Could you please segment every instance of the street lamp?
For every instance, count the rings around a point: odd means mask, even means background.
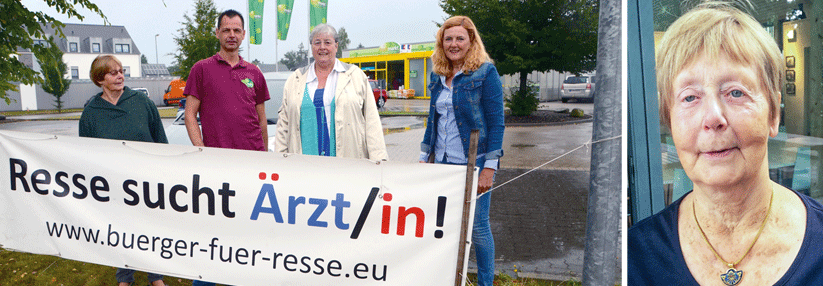
[[[159,64],[159,60],[157,48],[157,38],[159,35],[160,34],[156,34],[155,39],[155,44],[156,60],[156,64]]]

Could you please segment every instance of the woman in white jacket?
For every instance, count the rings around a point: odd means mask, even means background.
[[[338,46],[336,30],[331,25],[322,24],[315,27],[310,36],[312,53],[315,61],[295,71],[286,81],[277,126],[276,151],[283,153],[297,153],[301,154],[382,160],[388,160],[382,127],[373,94],[366,75],[356,66],[344,63],[335,58]]]

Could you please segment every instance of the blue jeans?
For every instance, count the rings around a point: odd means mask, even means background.
[[[492,286],[494,277],[494,241],[490,227],[489,214],[491,193],[487,193],[476,200],[472,238],[472,243],[475,248],[475,253],[478,270],[477,277],[479,286]]]
[[[117,268],[116,274],[116,278],[118,283],[132,283],[135,281],[134,276],[135,270],[129,269]],[[150,283],[158,280],[162,280],[164,276],[156,274],[147,272],[147,279]]]
[[[472,236],[472,243],[475,248],[475,255],[478,270],[477,271],[478,286],[493,286],[495,268],[494,259],[494,241],[490,226],[489,214],[491,193],[487,193],[480,197],[476,200],[473,227]],[[482,171],[484,161],[482,158],[477,161],[477,165]],[[461,164],[439,161],[436,163],[456,165],[466,165]]]

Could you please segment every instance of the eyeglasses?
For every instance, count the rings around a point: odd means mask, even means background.
[[[335,42],[336,41],[331,41],[327,40],[325,41],[317,40],[312,42],[312,45],[316,47],[320,47],[321,45],[326,46],[332,46]]]
[[[117,70],[113,70],[107,73],[113,76],[117,76],[118,73],[123,74],[125,74],[125,70],[123,69],[121,69]]]

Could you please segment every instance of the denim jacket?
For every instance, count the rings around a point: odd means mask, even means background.
[[[495,67],[491,62],[483,63],[476,71],[459,74],[452,80],[453,104],[460,137],[462,142],[464,154],[468,157],[470,134],[472,129],[479,129],[478,155],[485,154],[484,160],[477,160],[480,168],[485,160],[493,160],[503,156],[502,144],[504,131],[504,117],[502,85]],[[439,116],[436,111],[435,106],[443,86],[440,75],[431,72],[430,81],[428,88],[431,95],[430,107],[425,134],[421,146],[421,152],[429,154],[434,151],[433,147],[437,138],[437,123]]]

